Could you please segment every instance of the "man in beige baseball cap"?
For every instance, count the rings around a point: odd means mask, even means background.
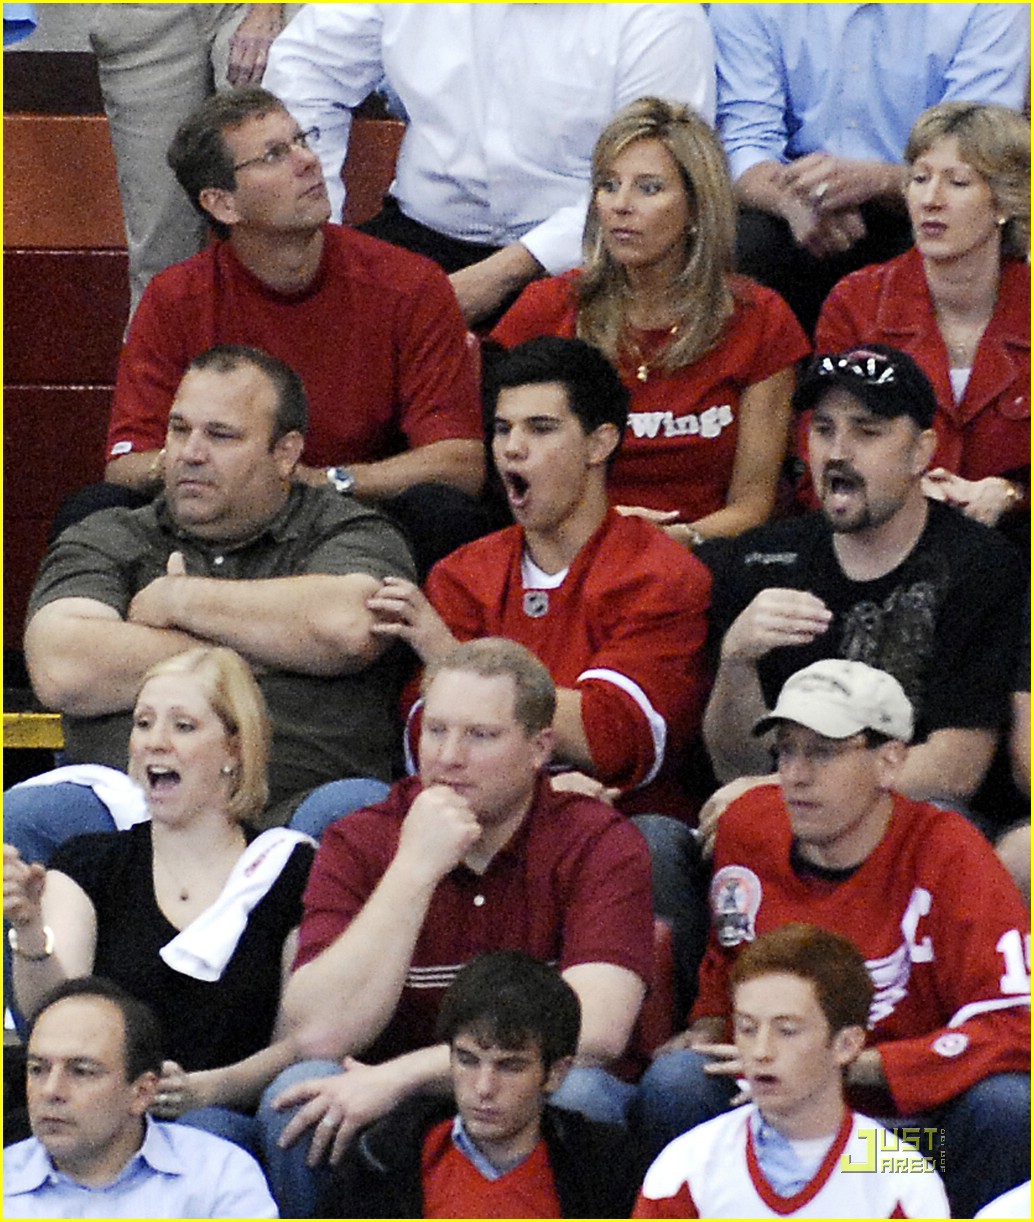
[[[827,738],[844,739],[869,730],[889,738],[908,743],[912,739],[914,723],[912,706],[899,682],[889,674],[858,661],[827,658],[804,668],[792,675],[784,684],[775,707],[755,724],[753,734],[762,735],[782,721],[796,722]]]
[[[770,931],[798,920],[849,938],[862,951],[875,986],[866,1046],[844,1071],[851,1105],[868,1114],[919,1122],[932,1142],[924,1151],[944,1177],[953,1217],[969,1217],[988,1200],[1030,1174],[1030,981],[1024,951],[1030,927],[1027,905],[983,835],[959,813],[902,795],[898,784],[913,730],[913,707],[895,677],[858,661],[826,658],[788,676],[770,713],[755,722],[755,735],[771,730],[776,776],[759,778],[722,813],[715,838],[710,899],[712,930],[687,1028],[661,1049],[640,1082],[634,1113],[645,1155],[654,1156],[671,1140],[728,1108],[743,1068],[731,1036],[741,1022],[729,976],[742,949]],[[759,1080],[767,1102],[791,1086],[772,1049],[793,1027],[774,1023],[768,1036],[770,1064]],[[830,1139],[824,1149],[812,1150],[799,1167],[799,1183],[807,1186],[824,1156],[835,1162],[831,1134],[797,1130],[795,1137]]]

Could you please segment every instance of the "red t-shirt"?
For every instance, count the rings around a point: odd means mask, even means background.
[[[652,370],[646,382],[638,381],[633,367],[619,370],[632,397],[628,431],[607,480],[611,503],[680,510],[684,520],[693,521],[724,507],[731,480],[738,436],[739,403],[745,390],[790,366],[811,351],[807,340],[789,307],[777,293],[742,277],[734,278],[735,309],[717,345],[691,365],[666,374]],[[575,336],[577,316],[576,287],[580,272],[531,283],[491,334],[508,348],[540,335]],[[647,334],[641,337],[643,352],[654,351],[667,333]]]
[[[452,1134],[453,1120],[448,1119],[433,1127],[425,1138],[422,1159],[422,1174],[424,1205],[423,1217],[428,1218],[558,1218],[562,1216],[556,1186],[545,1140],[541,1139],[526,1159],[496,1180],[488,1180],[453,1143]]]
[[[314,283],[299,294],[283,294],[270,289],[241,265],[230,241],[217,241],[192,258],[171,267],[150,281],[134,317],[120,362],[107,445],[108,459],[130,452],[157,449],[163,446],[171,401],[191,359],[215,344],[245,344],[261,348],[291,365],[303,379],[311,410],[303,461],[313,466],[375,461],[440,440],[482,438],[481,408],[474,357],[454,293],[444,273],[431,261],[340,226],[327,225],[321,265]]]

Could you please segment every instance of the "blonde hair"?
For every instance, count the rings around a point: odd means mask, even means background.
[[[538,658],[522,645],[508,638],[486,637],[461,643],[428,665],[421,682],[421,692],[425,698],[435,678],[444,671],[459,671],[485,678],[507,676],[513,679],[515,692],[514,717],[529,738],[552,724],[556,706],[556,688],[549,671]]]
[[[989,185],[996,210],[1008,218],[1002,229],[1002,257],[1026,260],[1030,249],[1030,154],[1031,132],[1029,120],[1016,111],[1002,105],[957,101],[939,103],[923,112],[913,126],[905,151],[905,161],[909,166],[941,139],[956,138],[961,158]]]
[[[271,731],[265,700],[248,664],[234,650],[224,647],[196,647],[155,664],[144,675],[140,690],[154,677],[171,674],[184,674],[196,677],[209,705],[222,724],[227,734],[235,740],[239,764],[232,779],[228,812],[237,822],[246,821],[261,812],[268,803],[268,765]]]
[[[726,155],[714,130],[691,108],[656,97],[642,97],[619,111],[605,127],[595,146],[592,159],[593,194],[589,205],[583,240],[583,274],[580,281],[577,335],[599,347],[616,365],[626,352],[623,334],[630,293],[626,273],[605,250],[595,195],[617,158],[631,145],[642,140],[658,140],[676,162],[694,224],[687,237],[684,263],[672,287],[672,303],[680,324],[674,338],[655,364],[668,371],[694,363],[718,341],[734,308],[734,294],[730,283],[735,251],[736,209]]]

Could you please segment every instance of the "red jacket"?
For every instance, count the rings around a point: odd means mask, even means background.
[[[865,267],[840,280],[827,299],[816,329],[816,349],[821,352],[840,352],[862,343],[886,343],[908,353],[918,362],[932,383],[940,407],[934,423],[939,442],[930,467],[942,466],[972,481],[1030,466],[1030,268],[1023,261],[1004,260],[996,310],[981,340],[964,397],[957,405],[952,394],[947,350],[937,324],[920,254],[914,249],[886,263]]]

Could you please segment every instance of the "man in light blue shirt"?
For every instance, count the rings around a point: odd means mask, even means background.
[[[27,1062],[27,1098],[33,1137],[4,1150],[4,1216],[8,1218],[218,1218],[279,1216],[261,1171],[251,1155],[218,1137],[186,1126],[154,1122],[146,1114],[155,1097],[162,1058],[161,1028],[147,1007],[101,978],[85,977],[60,983],[40,1007],[29,1034]]]
[[[738,269],[782,292],[810,332],[826,293],[848,270],[900,254],[912,241],[901,198],[902,154],[912,125],[925,108],[945,100],[964,99],[1021,107],[1025,96],[1029,61],[1029,13],[1027,6],[1006,4],[720,4],[709,7],[718,61],[718,125],[745,210],[740,224]]]

